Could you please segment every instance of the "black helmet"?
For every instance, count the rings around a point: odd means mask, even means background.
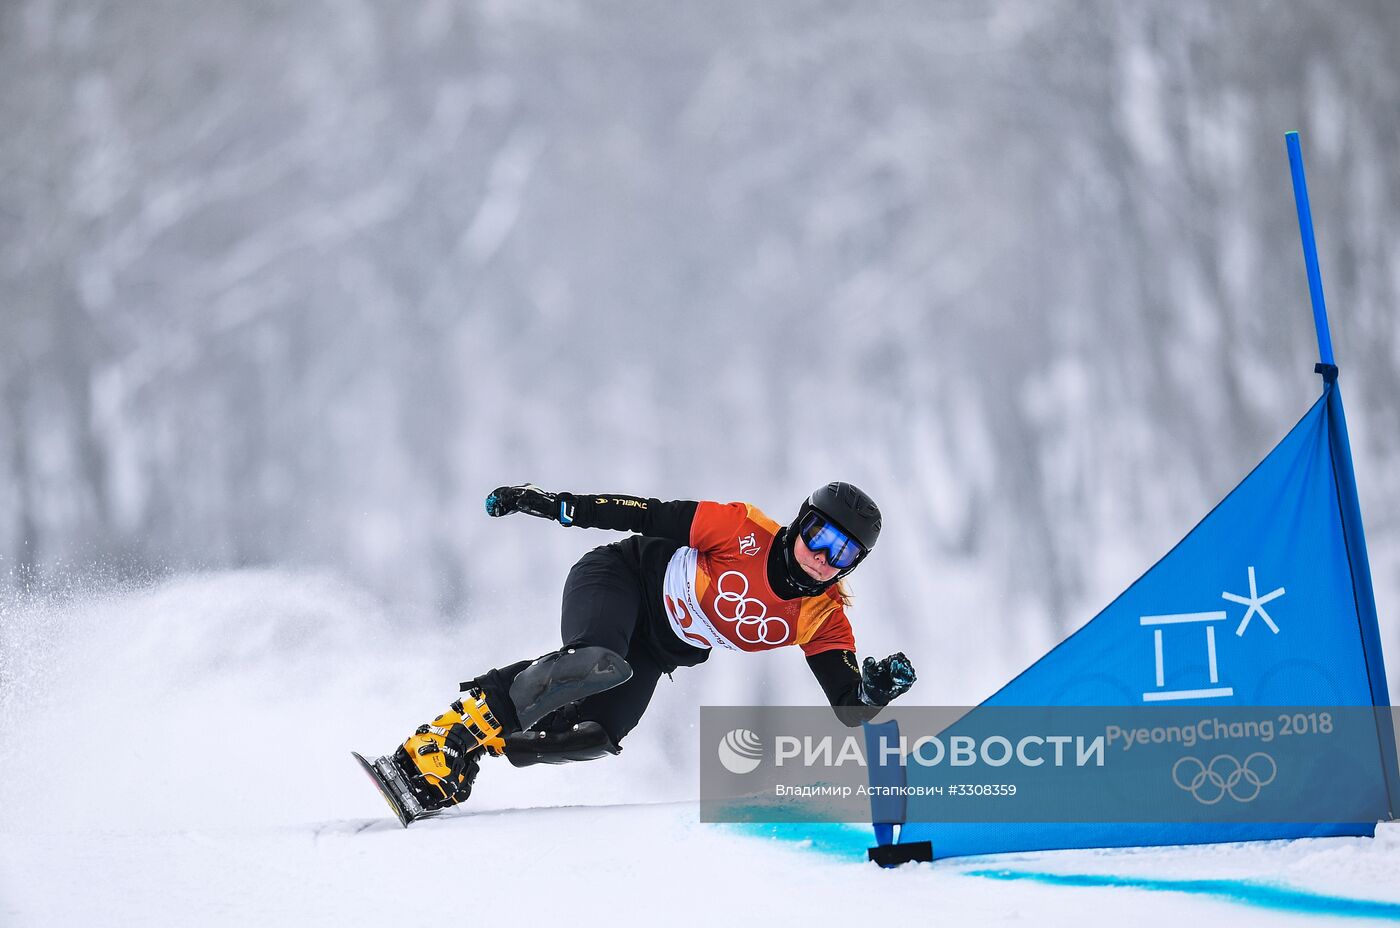
[[[810,511],[816,510],[858,541],[867,552],[873,548],[879,536],[881,528],[881,514],[875,502],[860,489],[851,484],[843,482],[832,482],[814,491],[802,506],[794,525],[799,525]]]
[[[784,563],[790,583],[804,595],[818,595],[853,570],[876,543],[881,529],[881,516],[878,508],[870,497],[854,485],[843,482],[832,482],[814,491],[802,505],[796,518],[783,532],[781,540]],[[813,580],[796,562],[792,549],[794,543],[809,515],[815,511],[857,542],[863,550],[854,562],[843,568],[827,582]]]

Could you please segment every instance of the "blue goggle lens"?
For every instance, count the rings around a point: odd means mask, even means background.
[[[799,528],[800,534],[804,542],[813,553],[824,552],[829,565],[838,569],[845,569],[857,563],[864,553],[864,547],[816,511],[808,514]]]

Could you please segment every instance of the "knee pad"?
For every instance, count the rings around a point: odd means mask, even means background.
[[[632,676],[632,669],[625,659],[609,649],[597,646],[578,646],[566,648],[544,655],[516,674],[509,688],[509,696],[517,715],[520,729],[529,729],[548,714],[560,708],[624,683]]]

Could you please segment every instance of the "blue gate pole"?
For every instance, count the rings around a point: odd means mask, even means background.
[[[1289,131],[1285,136],[1289,158],[1298,219],[1321,361],[1323,365],[1335,366],[1321,278],[1299,135],[1298,131]]]
[[[1378,707],[1376,721],[1380,758],[1392,821],[1400,816],[1400,759],[1396,750],[1396,738],[1384,663],[1377,614],[1344,411],[1335,380],[1337,372],[1333,356],[1299,136],[1297,130],[1285,134],[1321,362],[1316,369],[1323,376],[1330,416],[1329,439],[1337,475],[1338,499],[1353,586],[1353,591],[1373,705]]]

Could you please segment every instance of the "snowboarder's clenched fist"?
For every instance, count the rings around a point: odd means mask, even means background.
[[[861,699],[869,705],[886,705],[895,698],[908,691],[917,678],[911,661],[900,651],[879,661],[872,657],[865,658],[862,667]]]

